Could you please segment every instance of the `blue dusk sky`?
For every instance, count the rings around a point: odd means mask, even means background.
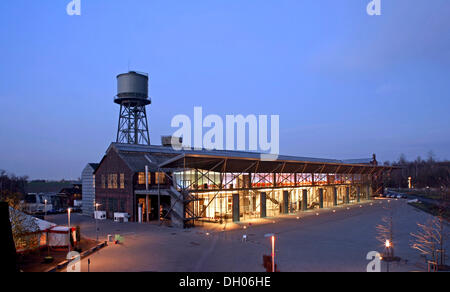
[[[382,16],[367,16],[366,8],[368,0],[81,0],[82,16],[68,16],[65,9],[70,0],[1,0],[0,7],[0,168],[17,175],[48,179],[77,179],[87,162],[98,162],[116,136],[119,108],[113,101],[116,89],[116,75],[130,69],[149,73],[152,104],[148,109],[151,139],[154,144],[160,144],[160,136],[173,133],[170,123],[173,116],[179,114],[193,115],[193,106],[202,106],[205,114],[253,114],[280,115],[280,150],[281,154],[341,159],[370,157],[375,152],[380,161],[397,159],[403,152],[411,161],[420,155],[424,158],[431,149],[438,159],[450,159],[450,0],[382,0]]]

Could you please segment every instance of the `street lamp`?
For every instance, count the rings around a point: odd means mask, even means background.
[[[389,272],[389,262],[391,258],[390,251],[390,249],[392,245],[391,241],[388,238],[385,243],[385,247],[387,250],[386,262],[387,264],[387,272]]]
[[[96,239],[97,243],[99,239],[98,232],[98,217],[97,219],[98,215],[98,207],[101,205],[97,203],[95,203],[95,221],[96,235]]]
[[[68,215],[68,221],[69,233],[69,237],[68,248],[70,254],[71,251],[71,242],[70,240],[72,235],[71,232],[71,224],[70,220],[71,208],[69,208],[67,209]]]
[[[275,272],[275,235],[272,233],[268,234],[265,235],[266,238],[269,237],[271,238],[272,251],[271,256],[272,254],[272,272]]]
[[[45,199],[44,202],[44,221],[46,219],[47,211],[47,199]]]
[[[390,248],[391,247],[391,243],[390,240],[386,240],[385,244],[386,248]]]

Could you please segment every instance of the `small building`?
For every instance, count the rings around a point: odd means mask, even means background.
[[[88,163],[83,170],[81,175],[82,185],[82,214],[88,216],[93,216],[95,209],[95,177],[94,173],[100,164],[96,163]]]
[[[73,183],[72,187],[68,187],[61,189],[57,196],[61,197],[64,202],[64,206],[71,207],[69,208],[74,208],[78,207],[75,202],[81,202],[82,200],[82,184],[78,183]]]
[[[279,156],[276,161],[266,161],[261,159],[261,154],[252,152],[211,150],[176,150],[169,146],[153,146],[112,143],[95,171],[95,199],[100,205],[98,210],[106,211],[107,218],[113,219],[115,213],[128,213],[131,221],[142,222],[161,219],[170,220],[173,225],[179,227],[193,226],[197,221],[220,222],[232,221],[236,222],[256,218],[275,217],[280,215],[347,204],[356,204],[383,192],[381,177],[396,167],[378,166],[376,161],[368,159],[351,161],[287,156]]]

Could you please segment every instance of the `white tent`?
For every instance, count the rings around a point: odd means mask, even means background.
[[[69,227],[63,226],[57,226],[56,224],[43,220],[37,218],[17,210],[10,207],[10,220],[13,229],[16,221],[21,222],[22,225],[29,226],[30,228],[28,236],[36,236],[38,244],[37,248],[48,246],[56,248],[64,248],[68,247],[69,243]],[[25,246],[21,245],[21,243],[16,243],[16,248],[18,252],[22,252],[26,250]],[[75,228],[71,228],[71,234],[74,242],[76,243]]]
[[[49,243],[48,243],[50,247],[59,248],[63,248],[68,246],[69,244],[69,227],[63,226],[55,226],[48,229],[48,235]],[[76,242],[75,229],[76,228],[71,228],[71,233],[73,240],[73,242]]]

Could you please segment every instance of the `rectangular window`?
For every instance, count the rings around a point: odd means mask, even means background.
[[[138,184],[143,185],[145,185],[146,181],[145,180],[145,172],[139,172],[138,175]],[[151,174],[149,171],[148,176],[148,183],[150,186],[151,182]]]
[[[106,180],[105,175],[101,175],[101,184],[102,188],[104,188],[105,190],[106,186]]]
[[[117,189],[118,187],[118,176],[119,175],[115,174],[110,175],[112,176],[112,183],[113,187],[111,188]]]
[[[109,198],[108,201],[108,206],[107,210],[111,213],[112,213],[116,210],[114,210],[114,206],[115,200],[113,198]]]
[[[120,208],[119,212],[125,213],[126,211],[126,200],[124,199],[120,199]]]
[[[138,175],[138,184],[143,185],[145,184],[145,173],[143,172],[139,172]]]
[[[125,177],[123,173],[121,173],[120,176],[120,189],[124,189],[125,187]]]
[[[116,174],[108,174],[108,188],[111,189],[117,189],[118,187],[118,175]]]
[[[161,172],[157,172],[155,175],[155,184],[165,184],[165,173]]]

